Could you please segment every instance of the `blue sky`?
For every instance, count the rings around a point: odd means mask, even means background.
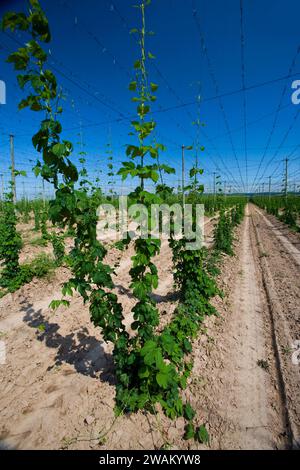
[[[248,175],[248,190],[264,183],[267,189],[268,177],[272,175],[272,190],[280,189],[284,165],[283,159],[289,156],[289,181],[291,189],[300,182],[300,164],[299,143],[300,107],[291,103],[292,81],[300,78],[300,53],[299,48],[300,4],[298,0],[243,0],[244,68],[244,92],[243,89],[240,0],[153,0],[147,11],[147,26],[156,33],[148,39],[147,47],[156,56],[156,60],[149,64],[150,80],[159,84],[156,103],[153,108],[157,126],[156,138],[168,147],[161,160],[170,163],[177,169],[177,175],[166,179],[176,187],[180,176],[181,145],[191,145],[195,140],[196,130],[192,123],[197,117],[197,96],[201,85],[200,117],[205,126],[201,129],[200,142],[205,148],[200,157],[204,170],[203,181],[208,192],[212,189],[213,172],[220,174],[229,191],[245,190]],[[65,94],[63,122],[66,137],[75,143],[74,158],[76,162],[81,148],[87,153],[88,170],[93,178],[102,170],[103,186],[107,185],[105,148],[110,135],[117,167],[125,158],[125,146],[129,142],[130,120],[135,111],[128,88],[129,81],[133,78],[132,65],[138,55],[138,47],[128,29],[139,26],[138,12],[128,0],[40,0],[49,19],[53,40],[50,46],[50,66],[55,72]],[[17,104],[21,97],[11,65],[5,63],[6,56],[18,46],[13,37],[22,42],[25,38],[19,35],[0,33],[0,77],[7,85],[7,105],[0,105],[0,171],[7,181],[9,173],[9,133],[15,134],[16,167],[28,170],[28,177],[19,179],[18,194],[32,194],[40,191],[41,183],[30,174],[31,163],[36,157],[31,144],[31,136],[38,127],[40,116],[35,113],[17,110]],[[0,0],[0,15],[9,10],[23,10],[27,4],[24,0]],[[115,189],[126,191],[135,184],[128,179],[123,186],[117,177]],[[193,163],[195,154],[191,151],[186,153],[187,172]]]

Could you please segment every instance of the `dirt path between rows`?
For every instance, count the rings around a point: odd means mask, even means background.
[[[242,248],[240,262],[242,272],[238,278],[235,286],[233,307],[232,336],[230,340],[232,354],[230,360],[230,369],[226,373],[232,373],[232,385],[229,391],[226,414],[237,425],[238,431],[230,437],[235,441],[235,446],[242,449],[265,449],[272,448],[273,434],[271,426],[271,420],[268,413],[268,398],[270,385],[268,374],[256,364],[266,356],[264,329],[262,308],[263,304],[255,264],[255,259],[251,243],[249,214],[247,209],[242,238]]]
[[[201,345],[202,357],[197,363],[198,379],[194,381],[191,394],[199,397],[195,405],[205,409],[207,422],[209,422],[212,435],[211,447],[215,449],[264,449],[285,448],[287,444],[287,425],[285,421],[281,392],[279,388],[277,364],[273,346],[271,320],[265,291],[261,277],[259,255],[250,216],[250,206],[246,210],[246,216],[237,233],[237,240],[235,244],[236,256],[224,260],[220,282],[225,293],[225,301],[216,303],[221,318],[211,318],[206,322],[211,339],[208,345]]]

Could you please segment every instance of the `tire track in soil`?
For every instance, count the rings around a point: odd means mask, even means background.
[[[251,206],[252,218],[258,244],[262,254],[260,260],[262,268],[264,282],[268,298],[272,323],[274,347],[277,356],[279,383],[281,387],[283,404],[287,421],[290,446],[294,448],[300,448],[300,376],[299,365],[292,363],[293,344],[296,339],[300,340],[300,284],[296,281],[299,277],[298,257],[300,253],[295,246],[290,244],[288,231],[286,236],[278,229],[274,230],[274,226],[262,212]]]
[[[279,229],[275,227],[272,223],[262,212],[262,211],[255,208],[256,213],[260,215],[276,237],[280,241],[283,246],[293,259],[296,264],[300,267],[300,253],[299,249],[290,242],[287,237],[283,235]]]
[[[258,250],[255,241],[255,236],[249,215],[249,206],[247,206],[244,221],[236,231],[235,256],[223,258],[219,284],[225,293],[225,298],[221,300],[215,299],[213,303],[221,316],[209,318],[205,323],[210,336],[200,338],[195,349],[195,361],[191,389],[191,398],[196,408],[201,410],[210,432],[212,449],[273,449],[286,447],[286,426],[276,366],[276,361],[272,341],[270,317],[267,300],[261,276]],[[258,365],[257,361],[267,361],[268,371]]]

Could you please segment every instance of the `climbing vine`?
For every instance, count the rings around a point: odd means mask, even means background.
[[[129,89],[136,94],[131,100],[137,104],[137,119],[131,123],[133,128],[132,135],[136,135],[139,144],[128,145],[126,153],[129,160],[124,162],[119,172],[123,179],[130,177],[137,177],[140,183],[130,195],[131,200],[138,204],[142,204],[148,211],[148,220],[149,236],[145,238],[137,238],[135,242],[135,253],[132,267],[130,271],[132,292],[137,301],[133,309],[134,322],[130,326],[136,333],[129,341],[131,351],[127,359],[127,368],[122,381],[117,388],[117,399],[122,403],[126,401],[131,412],[143,408],[153,411],[153,407],[157,401],[165,403],[162,398],[173,382],[176,375],[175,368],[164,361],[162,350],[158,346],[155,330],[159,323],[159,313],[154,301],[151,296],[152,292],[158,285],[158,272],[152,258],[160,253],[161,241],[150,236],[152,226],[151,213],[150,209],[152,204],[160,204],[161,200],[158,193],[154,194],[145,188],[145,184],[148,180],[155,186],[159,179],[160,171],[168,173],[175,172],[172,168],[159,163],[159,152],[165,149],[164,145],[156,142],[147,143],[156,126],[155,121],[150,117],[151,105],[156,99],[155,93],[159,87],[154,83],[149,81],[147,70],[147,62],[154,59],[154,55],[146,50],[146,37],[150,34],[146,28],[145,8],[151,3],[147,0],[135,6],[141,12],[141,29],[132,29],[131,33],[137,35],[140,48],[140,57],[134,62],[135,78],[130,84]]]
[[[7,13],[2,20],[3,29],[19,30],[29,33],[30,39],[25,45],[9,56],[8,60],[18,72],[18,83],[22,90],[29,89],[29,94],[19,103],[19,109],[28,108],[35,112],[42,112],[45,116],[38,131],[33,137],[32,141],[35,148],[41,155],[34,169],[35,173],[53,185],[55,189],[55,199],[50,202],[49,217],[52,223],[66,228],[74,234],[74,246],[67,258],[73,277],[63,287],[63,295],[72,295],[75,289],[79,292],[85,302],[90,301],[91,318],[95,325],[101,327],[104,339],[114,343],[114,354],[117,364],[116,373],[118,380],[122,369],[121,359],[127,355],[126,349],[128,336],[124,326],[121,306],[112,292],[113,284],[111,276],[113,270],[103,262],[106,252],[105,248],[99,242],[96,235],[97,211],[99,204],[99,191],[89,195],[85,178],[83,173],[78,190],[75,186],[81,176],[71,160],[73,146],[71,142],[62,139],[62,126],[58,119],[63,110],[58,104],[60,94],[55,75],[46,67],[47,54],[40,44],[50,42],[51,35],[47,19],[37,0],[29,0],[30,8],[28,15],[21,13]],[[64,299],[60,301],[53,301],[52,306],[57,307],[61,304],[68,305],[68,300]]]

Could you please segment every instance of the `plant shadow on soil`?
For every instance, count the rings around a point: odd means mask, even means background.
[[[56,349],[55,363],[48,368],[50,370],[65,363],[73,365],[76,371],[80,374],[94,378],[98,378],[102,381],[110,384],[115,385],[114,365],[112,355],[106,352],[102,346],[104,342],[90,335],[89,331],[83,327],[76,332],[68,334],[64,336],[59,333],[60,326],[56,323],[52,323],[45,319],[41,310],[35,310],[30,302],[23,300],[21,310],[24,314],[23,321],[29,326],[37,330],[37,338],[44,343],[47,347]],[[43,324],[43,332],[37,329]]]
[[[154,293],[151,296],[151,297],[157,304],[167,302],[175,302],[180,300],[180,293],[177,291],[173,292],[170,292],[165,295],[162,295]]]
[[[151,295],[152,300],[154,300],[156,304],[167,302],[174,302],[179,300],[180,298],[180,293],[177,291],[174,292],[172,291],[164,295],[153,293]],[[117,290],[118,288],[118,293],[121,295],[125,295],[130,299],[135,299],[134,295],[132,293],[128,288],[118,284],[114,286]]]

